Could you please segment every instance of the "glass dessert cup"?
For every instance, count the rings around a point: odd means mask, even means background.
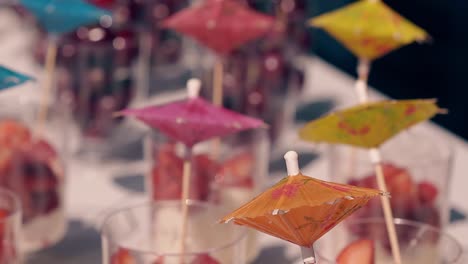
[[[282,39],[275,36],[269,36],[264,39],[248,44],[224,57],[216,57],[213,61],[220,60],[223,65],[223,105],[228,109],[261,119],[270,125],[269,133],[273,143],[280,139],[283,133],[294,121],[294,116],[299,97],[305,78],[305,74],[299,66],[299,58],[284,44]],[[204,62],[193,75],[202,80],[203,84],[202,92],[204,97],[211,99],[213,94],[213,62]],[[200,61],[207,60],[201,57]]]
[[[67,157],[65,140],[67,137],[65,121],[66,114],[58,105],[49,109],[47,117],[41,124],[37,121],[38,104],[23,98],[2,98],[1,102],[2,108],[0,112],[0,186],[10,190],[18,196],[22,207],[22,250],[29,252],[41,249],[56,243],[64,236],[67,224],[64,211],[65,162]]]
[[[58,41],[57,69],[56,74],[57,78],[56,101],[65,101],[72,115],[71,122],[73,144],[71,149],[73,153],[90,160],[97,160],[110,159],[115,152],[141,139],[142,134],[121,118],[114,118],[113,113],[129,106],[134,100],[138,93],[138,85],[134,70],[138,54],[138,36],[132,27],[117,27],[107,28],[97,25],[93,26],[81,27],[75,31],[61,37]],[[44,56],[40,54],[36,57]]]
[[[253,198],[266,185],[266,176],[268,168],[269,152],[269,139],[267,130],[262,128],[247,131],[221,138],[220,141],[213,140],[197,144],[194,148],[192,158],[192,168],[190,190],[190,199],[207,202],[221,206],[226,210],[232,210]],[[148,168],[145,185],[149,196],[153,201],[176,200],[181,198],[183,167],[183,159],[186,147],[171,141],[160,133],[152,132],[147,137],[145,145]],[[252,230],[248,230],[248,259],[253,260],[258,253],[257,239],[258,233]]]
[[[392,196],[390,200],[394,217],[426,223],[442,229],[448,222],[449,213],[448,200],[448,189],[451,176],[452,155],[451,148],[436,138],[416,128],[399,135],[383,145],[382,149],[383,167],[387,187]],[[370,161],[368,151],[346,146],[334,146],[330,148],[329,168],[331,180],[364,187],[377,188],[376,179],[373,166]],[[383,217],[380,201],[376,200],[371,202],[351,217],[355,218]]]
[[[0,264],[17,264],[22,263],[22,257],[20,232],[21,228],[21,205],[18,197],[12,192],[4,188],[0,188]]]
[[[192,201],[187,201],[189,206],[188,229],[186,236],[186,252],[182,255],[178,252],[181,237],[180,233],[182,218],[181,201],[159,201],[152,203],[148,203],[118,210],[110,214],[104,222],[101,231],[103,258],[103,264],[120,264],[129,263],[142,264],[187,263],[194,264],[198,263],[209,264],[213,263],[232,264],[246,264],[245,253],[245,242],[246,234],[243,228],[215,223],[225,210],[211,204]]]
[[[358,219],[341,224],[331,231],[321,239],[317,249],[319,263],[327,264],[350,263],[363,263],[361,260],[366,258],[367,252],[362,251],[357,247],[353,247],[351,243],[355,244],[359,241],[370,241],[374,249],[373,256],[376,264],[388,264],[393,263],[390,246],[385,226],[385,221],[381,218],[368,218],[366,219]],[[439,229],[424,223],[395,218],[394,221],[399,240],[403,263],[420,264],[459,264],[463,263],[463,248],[454,238]],[[347,257],[351,255],[345,256],[347,252],[353,252],[352,259]],[[339,262],[337,259],[343,260],[346,258],[348,262]]]

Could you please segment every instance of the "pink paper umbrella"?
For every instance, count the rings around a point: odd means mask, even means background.
[[[220,54],[226,54],[249,41],[253,40],[262,36],[269,32],[273,27],[275,23],[275,18],[271,16],[265,15],[250,9],[237,1],[231,0],[206,0],[200,4],[196,4],[181,11],[168,18],[164,21],[163,26],[192,37],[207,47]]]
[[[219,107],[213,105],[205,100],[198,97],[201,82],[196,79],[190,79],[187,85],[189,98],[185,100],[158,106],[153,106],[140,109],[127,109],[118,113],[118,115],[131,116],[140,120],[149,126],[162,132],[168,136],[183,143],[187,148],[184,164],[182,188],[182,226],[180,252],[182,257],[185,250],[185,241],[187,224],[188,208],[188,203],[191,167],[191,155],[193,145],[202,141],[235,133],[245,130],[261,127],[266,125],[263,121],[253,118]]]
[[[246,43],[262,36],[274,29],[275,23],[275,18],[255,11],[247,7],[238,1],[232,0],[205,0],[200,4],[196,4],[190,7],[186,8],[166,19],[163,23],[164,27],[169,28],[193,38],[205,46],[211,49],[221,55],[225,55],[242,45]],[[217,105],[222,105],[222,84],[223,66],[221,60],[218,60],[214,68],[213,85],[213,102]]]
[[[216,106],[196,95],[185,100],[171,103],[159,106],[155,106],[139,109],[127,109],[120,112],[122,115],[135,117],[151,127],[159,130],[168,136],[183,143],[188,147],[192,147],[196,143],[213,138],[220,137],[250,129],[265,126],[264,122],[258,119],[253,118]]]

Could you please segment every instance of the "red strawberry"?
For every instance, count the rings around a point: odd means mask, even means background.
[[[46,141],[41,139],[42,140],[37,140],[33,142],[29,145],[29,151],[31,155],[37,159],[47,161],[57,157],[57,153],[55,149]]]
[[[207,254],[200,254],[202,255],[198,255],[191,263],[192,264],[219,264],[221,263],[211,257]]]
[[[407,170],[385,162],[382,166],[384,174],[384,178],[388,189],[392,196],[391,201],[392,208],[394,212],[395,217],[407,218],[411,211],[418,206],[418,190],[411,177],[411,176]],[[378,188],[375,174],[372,174],[360,180],[352,179],[350,182],[354,185],[370,188]],[[381,212],[381,208],[379,206],[375,207],[375,203],[379,202],[379,199],[374,199],[375,201],[366,206],[362,211],[358,213],[359,215],[368,214],[363,216],[380,216]]]
[[[165,257],[161,256],[157,258],[152,264],[164,264],[164,258]]]
[[[422,204],[427,205],[433,205],[438,194],[438,190],[436,186],[435,186],[431,183],[427,181],[423,181],[418,184],[418,190],[419,200]]]
[[[136,262],[135,260],[128,250],[122,248],[118,250],[111,258],[110,264],[136,264]]]
[[[22,124],[16,121],[12,120],[4,120],[0,122],[0,144],[3,146],[17,146],[29,142],[31,138],[31,134],[28,128]]]
[[[336,260],[338,264],[375,264],[374,258],[375,250],[374,245],[374,241],[365,239],[361,239],[353,242],[347,246],[341,251]]]
[[[253,163],[253,156],[249,153],[242,153],[224,162],[218,173],[217,177],[217,181],[223,186],[233,186],[251,188],[253,187],[253,183],[252,176],[254,164]]]

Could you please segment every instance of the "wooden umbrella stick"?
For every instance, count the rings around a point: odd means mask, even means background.
[[[370,70],[370,64],[369,60],[365,59],[359,59],[357,69],[358,78],[355,83],[355,91],[359,101],[359,103],[363,104],[368,102],[368,78]],[[358,161],[357,157],[358,157],[357,149],[351,146],[349,156],[350,156],[349,163],[349,167],[348,165],[349,170],[348,174],[351,176],[354,176],[356,167],[355,165]]]
[[[223,63],[221,59],[218,59],[214,67],[213,78],[213,104],[218,106],[222,106],[223,104]]]
[[[46,57],[45,72],[46,76],[43,89],[39,108],[37,124],[36,131],[36,136],[40,136],[42,134],[47,117],[48,113],[48,107],[49,101],[51,94],[54,80],[57,52],[57,38],[50,38],[48,42]]]
[[[180,263],[183,264],[184,262],[184,255],[186,251],[186,244],[185,242],[187,234],[188,220],[188,205],[191,176],[191,166],[192,168],[191,159],[192,148],[187,147],[184,161],[183,170],[182,194],[181,204],[182,208],[182,225],[181,229],[180,248]]]
[[[365,59],[359,59],[357,70],[358,78],[355,84],[355,88],[358,99],[360,103],[366,103],[368,100],[368,78],[370,70],[370,64],[369,60]]]
[[[395,264],[402,264],[400,249],[393,219],[393,215],[390,203],[390,198],[387,196],[381,196],[381,201],[385,219],[386,226],[390,242],[393,258]],[[376,174],[377,184],[379,189],[384,192],[388,192],[387,187],[385,181],[383,169],[381,163],[381,157],[379,149],[371,149],[370,152],[371,161],[373,162]]]
[[[222,107],[223,105],[223,71],[224,71],[223,67],[223,63],[221,59],[218,59],[215,65],[213,75],[213,103],[214,105]],[[212,144],[211,156],[213,160],[218,160],[220,152],[220,148],[221,144],[220,138],[217,138],[213,139]]]

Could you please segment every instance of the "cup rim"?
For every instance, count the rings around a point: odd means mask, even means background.
[[[147,207],[154,205],[160,205],[169,206],[180,205],[181,201],[179,200],[165,200],[161,201],[151,201],[141,202],[130,205],[113,210],[105,217],[101,225],[100,232],[101,240],[106,239],[109,243],[109,238],[106,231],[106,226],[111,219],[116,215],[124,211],[128,211],[136,208]],[[247,236],[247,232],[246,228],[238,226],[239,234],[236,235],[234,239],[229,240],[228,242],[216,247],[212,247],[202,251],[190,251],[185,253],[184,256],[195,256],[203,254],[209,254],[215,252],[217,252],[232,246],[243,239]],[[181,253],[166,253],[148,250],[143,250],[132,247],[122,246],[117,241],[116,245],[120,248],[122,248],[138,254],[147,255],[161,256],[172,257],[179,257]],[[207,208],[212,207],[216,208],[217,206],[211,203],[193,200],[187,200],[186,202],[190,208],[190,206],[199,206],[203,208]]]
[[[404,225],[412,227],[419,227],[429,231],[435,232],[453,241],[458,249],[458,253],[453,259],[454,263],[461,260],[464,253],[463,247],[459,241],[454,237],[450,234],[446,232],[441,229],[426,223],[400,218],[394,218],[392,222],[396,225]],[[370,217],[368,218],[361,218],[348,221],[344,223],[351,225],[356,224],[363,224],[378,223],[385,224],[385,219],[381,217]],[[333,263],[334,260],[330,260],[328,257],[324,256],[317,251],[317,255],[322,259],[329,262]]]

